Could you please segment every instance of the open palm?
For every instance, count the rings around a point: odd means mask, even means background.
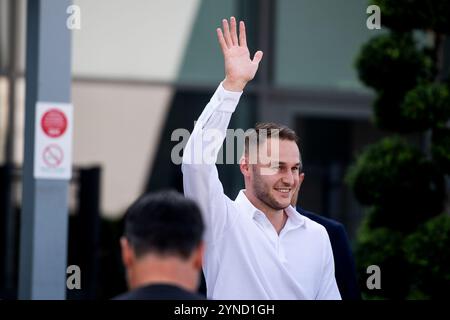
[[[223,31],[219,28],[217,29],[218,39],[221,46],[225,62],[225,67],[226,81],[237,89],[242,90],[246,83],[253,79],[257,71],[260,60],[261,61],[263,54],[261,51],[256,52],[254,58],[251,60],[246,40],[245,24],[241,21],[239,25],[239,38],[238,38],[236,21],[234,17],[231,17],[230,22],[230,28],[227,19],[223,19]]]

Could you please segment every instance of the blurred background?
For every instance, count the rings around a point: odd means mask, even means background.
[[[171,188],[182,191],[181,168],[170,161],[171,150],[179,141],[171,141],[171,133],[180,127],[191,131],[195,121],[224,76],[223,61],[215,30],[223,18],[233,16],[246,22],[250,53],[263,49],[264,57],[256,78],[246,90],[232,119],[231,128],[250,128],[258,121],[276,121],[292,127],[300,135],[305,177],[298,204],[306,209],[344,223],[357,257],[358,271],[365,298],[414,299],[448,296],[450,285],[449,256],[448,190],[449,156],[448,120],[449,114],[448,79],[450,48],[447,35],[450,15],[447,1],[423,1],[439,11],[413,10],[418,1],[310,0],[74,0],[81,13],[81,29],[72,31],[72,101],[74,106],[73,177],[70,183],[70,207],[68,264],[78,264],[83,271],[82,290],[67,291],[67,299],[107,299],[126,289],[118,242],[122,231],[121,218],[126,208],[142,193]],[[1,213],[0,298],[16,299],[22,174],[24,147],[26,0],[0,0],[0,205]],[[218,165],[226,195],[234,199],[244,184],[237,165]],[[377,292],[366,290],[366,267],[372,264],[380,265],[389,277],[382,278],[383,289]],[[373,2],[381,7],[381,29],[369,30],[367,7]],[[415,20],[414,12],[428,12],[435,17],[444,16],[436,22],[421,16]],[[409,105],[402,99],[417,86],[423,89],[409,99]],[[436,249],[431,259],[424,255],[430,247]],[[407,256],[419,258],[409,262]]]

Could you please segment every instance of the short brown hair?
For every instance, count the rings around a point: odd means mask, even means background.
[[[253,129],[248,130],[245,136],[245,141],[244,152],[247,157],[250,147],[250,142],[254,142],[258,145],[262,142],[274,136],[281,140],[294,141],[297,145],[299,142],[299,138],[295,132],[295,131],[288,127],[277,123],[269,122],[262,123],[257,123]]]

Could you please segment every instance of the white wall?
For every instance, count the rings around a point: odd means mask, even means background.
[[[172,92],[171,88],[165,87],[132,86],[75,82],[73,86],[74,120],[74,163],[78,165],[87,165],[100,164],[102,168],[102,202],[101,206],[102,212],[108,215],[120,215],[142,191],[159,142],[161,129],[164,123]]]
[[[134,0],[130,1],[122,0],[75,0],[74,4],[79,6],[81,11],[81,29],[73,31],[73,72],[75,76],[156,80],[170,81],[175,79],[177,74],[198,8],[200,0]]]
[[[173,91],[171,87],[131,86],[120,80],[146,80],[175,81],[198,9],[200,0],[75,0],[74,4],[79,6],[81,11],[81,30],[73,30],[73,74],[75,78],[115,79],[117,84],[76,81],[73,85],[74,121],[74,164],[78,165],[101,164],[103,169],[101,210],[108,216],[121,214],[142,191],[156,151],[159,144],[160,134],[168,109]]]

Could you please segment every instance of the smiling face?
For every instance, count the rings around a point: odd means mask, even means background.
[[[277,211],[284,209],[290,205],[292,197],[295,191],[301,184],[303,180],[303,175],[300,175],[301,165],[300,154],[299,149],[295,141],[286,140],[282,140],[274,138],[270,138],[261,143],[258,153],[258,160],[256,164],[251,164],[247,163],[247,170],[244,174],[246,182],[246,192],[249,193],[249,197],[254,199],[259,202],[265,207],[272,210]]]

